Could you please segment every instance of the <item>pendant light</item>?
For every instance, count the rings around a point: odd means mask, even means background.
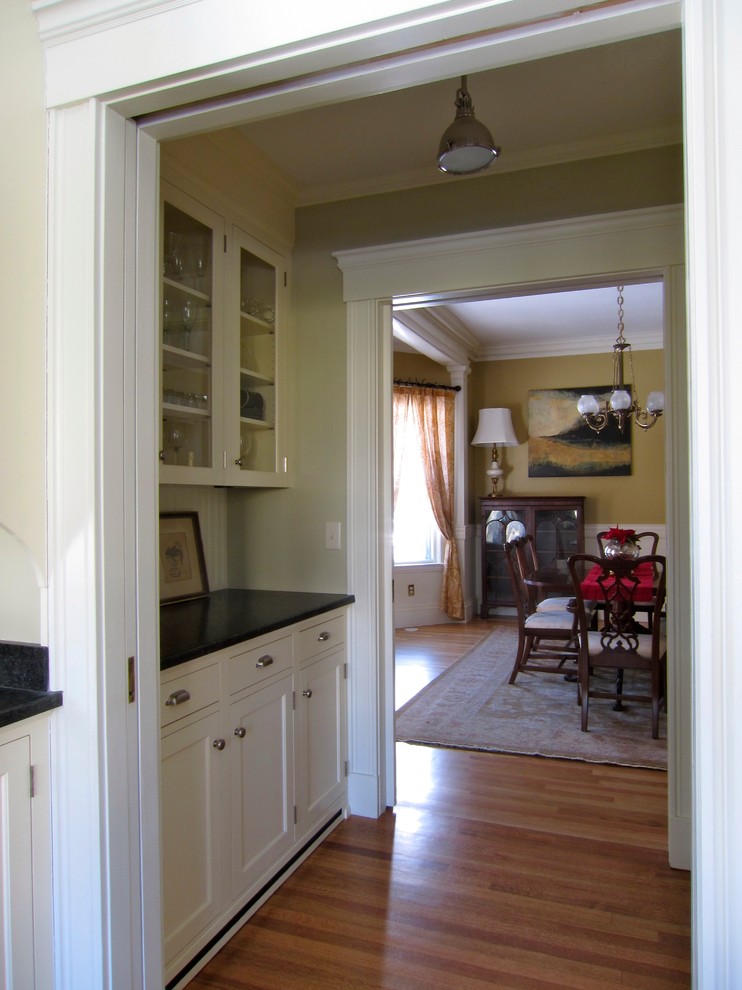
[[[471,98],[467,90],[467,76],[461,76],[461,85],[457,92],[455,104],[456,108],[456,117],[441,138],[437,160],[438,168],[444,172],[457,175],[473,174],[485,170],[499,156],[501,149],[494,144],[492,136],[486,127],[475,118]]]

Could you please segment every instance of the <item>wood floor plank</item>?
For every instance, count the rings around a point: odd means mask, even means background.
[[[673,990],[690,986],[690,882],[688,873],[671,869],[667,862],[667,781],[664,772],[592,765],[578,762],[440,749],[398,744],[398,803],[377,821],[353,817],[342,823],[190,984],[193,990],[520,990]],[[474,645],[435,628],[426,632],[424,649],[450,654]]]

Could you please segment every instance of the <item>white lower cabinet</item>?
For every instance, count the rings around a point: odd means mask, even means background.
[[[43,990],[52,986],[51,879],[50,851],[49,756],[49,730],[47,717],[40,716],[0,729],[0,989],[5,990]]]
[[[300,669],[298,699],[300,736],[297,798],[299,826],[306,832],[344,795],[346,785],[345,744],[345,652],[339,650]]]
[[[232,866],[231,870],[232,896],[237,899],[274,862],[292,847],[294,839],[294,758],[293,708],[293,678],[288,676],[240,699],[231,706],[230,726],[235,740],[229,760],[231,807]]]
[[[161,824],[165,985],[183,987],[237,925],[244,922],[295,864],[314,847],[313,839],[327,826],[341,820],[347,805],[345,609],[237,645],[162,672],[161,681]]]
[[[161,747],[161,796],[164,945],[165,959],[172,959],[181,951],[221,913],[223,903],[221,849],[223,791],[221,766],[223,755],[213,744],[220,739],[221,721],[218,709],[202,717],[192,717],[181,727],[175,726],[163,737]]]

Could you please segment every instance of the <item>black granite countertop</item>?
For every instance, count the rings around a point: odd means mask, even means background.
[[[62,705],[62,691],[49,691],[48,676],[48,648],[31,644],[0,641],[0,726],[5,726],[53,709]]]
[[[162,605],[160,611],[160,668],[164,670],[193,659],[279,629],[352,603],[355,596],[335,593],[295,592],[225,589],[213,592],[206,598]]]

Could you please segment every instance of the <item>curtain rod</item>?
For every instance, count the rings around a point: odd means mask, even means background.
[[[442,390],[459,392],[462,386],[456,385],[445,385],[422,380],[408,380],[394,379],[393,384],[398,386],[407,387],[418,387],[438,389]]]

